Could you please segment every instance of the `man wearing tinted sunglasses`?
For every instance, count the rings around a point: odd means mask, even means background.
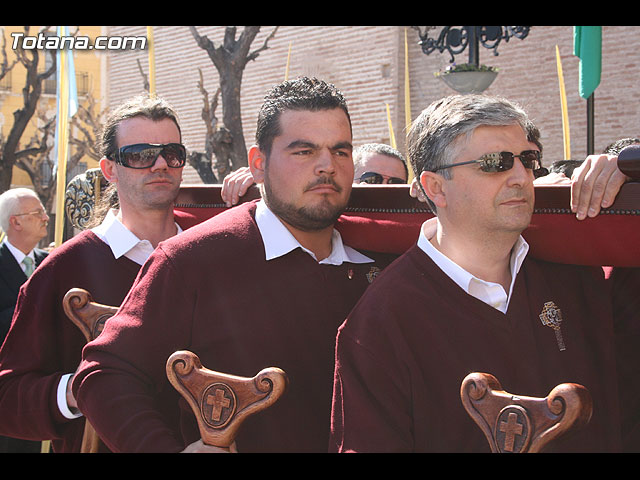
[[[112,112],[106,122],[102,138],[100,167],[110,186],[101,195],[108,212],[95,208],[96,217],[94,226],[76,235],[54,250],[35,272],[21,292],[12,326],[0,353],[0,434],[36,440],[50,440],[55,452],[79,452],[85,420],[79,412],[70,388],[70,379],[81,361],[81,350],[86,342],[81,332],[66,316],[62,308],[62,298],[69,289],[77,287],[88,290],[96,302],[111,305],[120,305],[146,259],[160,241],[175,235],[182,230],[174,217],[173,204],[177,195],[186,158],[177,117],[173,109],[164,100],[139,97],[126,102]],[[118,202],[110,203],[115,196]]]
[[[354,183],[369,184],[406,184],[408,179],[408,172],[406,161],[401,153],[395,149],[387,145],[383,144],[372,143],[362,145],[354,150],[353,154],[354,164]]]
[[[524,111],[512,102],[487,96],[469,95],[448,97],[432,104],[414,122],[408,137],[408,155],[427,199],[437,217],[433,231],[426,222],[415,245],[383,272],[365,294],[339,331],[337,342],[331,450],[374,452],[394,451],[487,452],[490,445],[460,404],[460,383],[472,371],[491,373],[510,391],[544,397],[559,383],[576,382],[589,389],[596,407],[588,427],[557,445],[558,451],[615,451],[620,448],[616,371],[612,327],[611,301],[600,269],[540,262],[528,255],[528,246],[521,233],[529,225],[534,205],[534,171],[541,166],[538,150],[527,134],[530,123]]]

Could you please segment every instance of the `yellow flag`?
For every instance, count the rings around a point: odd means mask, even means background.
[[[147,26],[148,51],[149,71],[149,92],[151,97],[156,97],[155,65],[154,42],[153,27],[151,26]]]
[[[407,37],[407,31],[405,27],[405,123],[406,133],[408,133],[412,123],[411,116],[410,88],[409,65],[409,57]],[[412,181],[414,176],[413,174],[413,170],[410,164],[408,162],[408,184]]]
[[[391,145],[393,148],[397,148],[396,146],[396,142],[392,123],[389,105],[390,104],[386,103],[386,108],[388,125]]]
[[[558,47],[556,44],[556,55],[559,86],[561,103],[563,132],[564,148],[564,159],[567,160],[571,159],[570,142],[570,133],[565,86],[561,61]]]
[[[284,80],[287,81],[289,76],[290,57],[291,55],[292,42],[290,42],[288,52],[286,67],[285,71],[285,75]]]

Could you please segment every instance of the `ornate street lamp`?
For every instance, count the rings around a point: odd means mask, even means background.
[[[479,61],[479,45],[493,51],[494,56],[499,55],[497,48],[503,39],[506,43],[512,38],[525,39],[528,35],[530,26],[464,26],[460,27],[444,26],[437,38],[429,38],[429,32],[437,27],[419,27],[411,27],[418,31],[422,52],[428,55],[437,50],[441,53],[447,51],[450,56],[450,65],[443,70],[434,74],[449,86],[460,93],[480,93],[490,86],[498,74],[497,68],[481,65]],[[455,64],[455,56],[460,54],[468,47],[468,64]]]

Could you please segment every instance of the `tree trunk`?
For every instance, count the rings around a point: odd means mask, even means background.
[[[260,26],[245,26],[240,36],[236,40],[236,27],[226,27],[223,41],[221,46],[217,47],[205,36],[200,36],[193,25],[190,29],[198,45],[207,52],[219,74],[220,90],[223,108],[222,125],[213,136],[211,149],[219,161],[213,163],[219,182],[229,172],[248,165],[246,145],[243,130],[241,111],[241,86],[244,69],[248,62],[256,59],[261,51],[268,48],[267,43],[275,34],[278,27],[273,30],[261,47],[250,53],[251,44],[260,30]],[[231,167],[226,167],[229,162]]]
[[[14,122],[4,142],[0,147],[0,194],[11,187],[13,168],[20,155],[19,149],[20,141],[25,130],[36,110],[42,91],[42,82],[56,71],[55,52],[51,51],[53,61],[51,67],[45,72],[38,74],[39,54],[38,49],[28,50],[32,58],[27,58],[27,52],[19,49],[15,51],[20,63],[26,68],[25,86],[22,91],[23,95],[23,107],[14,112]],[[28,27],[25,27],[25,35],[28,35]]]

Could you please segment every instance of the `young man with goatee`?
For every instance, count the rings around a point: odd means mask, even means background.
[[[99,338],[86,346],[82,364],[73,382],[80,406],[102,438],[113,450],[123,452],[168,452],[213,450],[202,444],[195,419],[166,378],[165,365],[169,356],[177,350],[191,350],[208,369],[250,378],[267,366],[283,368],[289,379],[288,391],[272,407],[250,418],[243,424],[232,450],[240,452],[327,452],[336,330],[368,286],[374,261],[344,244],[333,224],[347,206],[353,180],[352,129],[346,102],[338,90],[321,80],[302,78],[275,86],[267,95],[258,119],[256,145],[249,150],[249,163],[254,180],[261,185],[263,199],[239,205],[159,245],[117,315],[111,318]]]

